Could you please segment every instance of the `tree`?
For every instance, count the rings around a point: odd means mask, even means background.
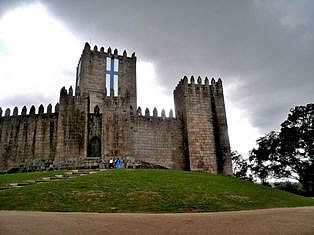
[[[268,185],[267,180],[270,177],[274,175],[275,163],[272,159],[277,159],[278,153],[279,142],[280,142],[278,133],[274,131],[272,131],[264,136],[264,137],[259,138],[257,141],[258,148],[251,151],[249,159],[250,163],[249,162],[250,169],[253,175],[260,179],[263,185]]]
[[[272,132],[257,140],[258,147],[252,150],[249,158],[251,166],[251,170],[253,174],[260,178],[264,183],[270,175],[271,176],[277,178],[293,178],[299,181],[303,185],[304,189],[309,195],[313,195],[314,183],[314,104],[309,104],[305,106],[297,106],[293,109],[291,109],[287,119],[281,124],[281,128],[279,132]]]
[[[237,178],[245,180],[252,181],[253,179],[251,175],[249,173],[249,165],[247,160],[243,158],[243,156],[236,151],[232,151],[231,154],[233,171],[233,175]]]
[[[298,181],[302,184],[307,193],[313,194],[314,186],[314,104],[309,104],[305,106],[297,106],[290,111],[292,112],[288,115],[288,119],[281,124],[280,138],[281,142],[280,148],[279,152],[281,157],[280,161],[281,165],[282,173],[292,177],[296,174],[298,175]]]

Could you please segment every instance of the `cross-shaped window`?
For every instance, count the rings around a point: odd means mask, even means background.
[[[106,81],[107,95],[110,95],[110,91],[113,90],[114,90],[114,96],[118,96],[118,70],[119,60],[114,58],[111,58],[107,57],[107,62],[106,77]]]

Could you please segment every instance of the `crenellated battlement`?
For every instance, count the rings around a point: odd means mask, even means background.
[[[143,115],[142,110],[140,106],[139,106],[134,114],[133,110],[131,110],[131,114],[136,116],[137,117],[144,118],[150,120],[171,120],[176,119],[173,115],[173,111],[171,108],[170,110],[167,117],[166,114],[165,109],[162,109],[159,117],[158,112],[158,111],[156,107],[153,109],[152,115],[150,115],[150,111],[149,108],[146,108],[144,113]]]
[[[181,92],[194,94],[199,93],[208,94],[212,92],[218,91],[222,89],[222,81],[220,77],[216,82],[214,78],[212,78],[210,84],[208,77],[205,77],[205,79],[202,79],[199,75],[195,83],[195,79],[194,76],[191,76],[189,81],[187,77],[188,76],[184,76],[179,82],[174,91],[174,93],[177,92]]]
[[[67,104],[65,105],[74,104],[80,104],[85,102],[89,97],[84,94],[82,96],[81,94],[78,87],[75,92],[74,94],[73,89],[71,85],[68,90],[64,87],[61,88],[60,93],[60,104],[62,105]]]
[[[10,108],[5,109],[4,116],[2,116],[3,114],[2,108],[0,106],[0,118],[18,117],[22,116],[26,116],[39,115],[39,116],[43,115],[47,115],[60,112],[59,111],[59,104],[58,102],[55,106],[54,112],[52,112],[52,106],[50,103],[47,107],[45,113],[45,109],[42,103],[38,108],[38,110],[36,113],[36,109],[35,105],[32,105],[29,110],[29,112],[27,112],[27,107],[25,106],[24,105],[20,113],[18,107],[14,107],[12,114]]]
[[[118,49],[116,49],[112,50],[111,47],[107,47],[109,48],[105,51],[104,47],[101,47],[99,51],[97,45],[94,45],[93,49],[91,49],[90,43],[86,42],[84,48],[82,55],[83,56],[96,56],[102,58],[108,57],[121,59],[122,60],[126,59],[131,60],[136,60],[135,52],[132,53],[131,56],[128,56],[127,51],[125,50],[121,53],[123,54],[119,54]]]

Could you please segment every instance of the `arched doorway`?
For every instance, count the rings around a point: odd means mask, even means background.
[[[91,138],[88,145],[88,157],[100,157],[101,155],[101,142],[99,137],[95,136]]]

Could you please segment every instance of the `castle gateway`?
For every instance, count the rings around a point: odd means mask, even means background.
[[[44,106],[40,106],[37,113],[33,105],[28,113],[25,106],[20,115],[15,107],[12,116],[7,108],[3,116],[0,107],[0,169],[4,170],[23,165],[30,164],[34,167],[48,163],[58,167],[77,166],[85,162],[105,162],[112,158],[120,158],[122,162],[140,162],[172,169],[176,169],[209,172],[217,174],[232,175],[232,168],[222,83],[220,79],[217,81],[198,78],[196,82],[192,76],[189,82],[186,76],[180,81],[174,91],[175,116],[172,111],[166,117],[165,110],[161,111],[160,116],[155,108],[151,113],[148,109],[144,110],[137,106],[136,75],[136,58],[134,52],[130,58],[125,51],[119,56],[117,49],[112,53],[110,47],[106,53],[102,47],[99,52],[96,45],[92,51],[90,45],[86,43],[77,67],[75,93],[71,86],[68,91],[63,87],[60,92],[60,99],[53,112],[50,104],[44,113]]]

